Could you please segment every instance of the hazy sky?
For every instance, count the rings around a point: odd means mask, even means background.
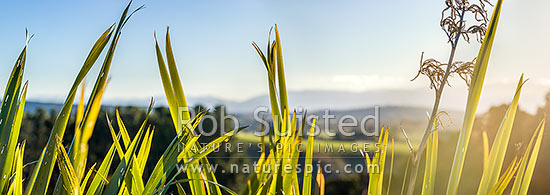
[[[264,49],[270,27],[277,23],[281,34],[288,86],[290,90],[334,90],[361,91],[377,89],[412,89],[428,87],[426,79],[409,82],[417,71],[420,54],[423,50],[426,57],[433,57],[446,62],[449,50],[446,38],[439,25],[444,0],[403,0],[381,1],[367,0],[325,1],[321,0],[303,1],[264,0],[152,1],[136,0],[133,7],[145,4],[146,8],[134,15],[124,30],[112,65],[111,80],[105,99],[133,99],[153,96],[160,97],[163,93],[155,57],[153,32],[164,35],[166,26],[170,26],[177,63],[183,80],[187,96],[211,96],[234,100],[244,100],[267,92],[265,70],[250,43],[255,40]],[[96,1],[1,1],[0,9],[0,89],[4,89],[11,69],[25,41],[25,28],[35,35],[30,44],[25,79],[30,81],[29,98],[63,100],[93,43],[106,28],[117,20],[127,2],[123,1]],[[543,94],[550,88],[550,71],[547,57],[550,53],[550,11],[550,0],[530,0],[526,1],[506,0],[503,5],[501,17],[486,79],[486,92],[490,92],[492,85],[504,88],[508,95],[484,103],[491,104],[511,99],[515,84],[522,72],[531,79],[525,89],[524,98],[534,105],[541,103]],[[470,60],[476,56],[479,44],[473,41],[469,46],[462,42],[457,55],[458,60]],[[87,76],[90,83],[97,75],[97,67]],[[461,81],[454,79],[455,87],[464,87]]]

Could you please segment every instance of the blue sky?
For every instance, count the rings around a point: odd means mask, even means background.
[[[136,0],[133,7],[144,4],[147,8],[134,15],[124,30],[113,63],[106,99],[130,99],[162,96],[162,89],[155,59],[153,33],[164,35],[166,26],[170,26],[176,58],[187,95],[192,96],[210,96],[234,100],[244,100],[267,92],[264,68],[250,44],[254,40],[264,47],[269,29],[274,24],[278,24],[282,40],[288,87],[292,90],[334,90],[361,91],[379,89],[414,89],[427,87],[426,79],[414,82],[407,81],[417,72],[420,53],[446,61],[449,51],[445,36],[439,27],[440,13],[445,1],[423,0],[405,0],[385,1],[363,0],[333,1],[318,0],[306,1],[237,0],[229,1],[144,1]],[[63,100],[66,94],[95,39],[110,25],[117,20],[127,1],[93,1],[1,1],[0,6],[0,71],[0,89],[4,88],[12,66],[25,41],[24,32],[27,27],[35,36],[30,44],[25,78],[30,81],[29,98]],[[550,52],[550,27],[547,22],[550,18],[550,2],[545,0],[516,1],[508,0],[503,3],[502,15],[487,76],[487,91],[491,85],[509,86],[510,94],[498,100],[487,100],[488,105],[511,98],[515,82],[523,72],[531,80],[524,95],[538,102],[542,101],[542,95],[550,86],[550,78],[547,57]],[[478,42],[467,45],[461,42],[458,59],[470,60],[477,54]],[[89,83],[97,74],[97,67],[88,77]],[[457,79],[454,86],[465,88]]]

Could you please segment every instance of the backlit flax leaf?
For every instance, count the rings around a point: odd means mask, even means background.
[[[486,169],[487,165],[488,167],[489,151],[489,143],[487,133],[488,132],[484,131],[482,132],[483,148],[483,169]]]
[[[496,32],[502,4],[502,0],[498,0],[494,9],[492,16],[479,52],[477,58],[469,90],[466,107],[465,114],[456,149],[448,182],[446,194],[451,195],[457,194],[457,192],[468,147],[471,134],[483,85],[486,73],[490,55]]]
[[[390,191],[391,184],[393,175],[394,156],[394,148],[395,150],[394,143],[394,138],[392,138],[391,155],[390,169],[389,176],[389,181],[388,181],[386,194],[388,194],[389,195]]]
[[[65,102],[56,119],[51,133],[46,146],[45,155],[38,161],[40,162],[35,169],[38,171],[36,179],[31,187],[30,194],[44,194],[47,190],[53,168],[57,155],[56,143],[55,138],[58,137],[62,138],[64,134],[69,117],[71,111],[78,87],[101,53],[106,45],[113,32],[111,31],[112,27],[108,28],[96,42],[92,48],[78,75],[73,84]]]
[[[178,175],[184,171],[189,170],[188,168],[195,165],[199,161],[204,158],[209,154],[219,148],[222,142],[226,142],[230,138],[239,132],[246,127],[240,127],[240,128],[230,131],[222,136],[214,140],[209,143],[199,151],[185,161],[182,166],[174,176],[170,179],[169,184],[173,183]],[[178,152],[181,154],[184,154],[189,151],[194,143],[187,143],[183,151]],[[182,155],[178,155],[177,161],[179,162],[183,160]],[[164,193],[170,185],[166,185],[162,190]],[[201,179],[197,182],[202,183],[205,181]],[[211,185],[213,183],[207,182]]]
[[[318,186],[319,186],[320,190],[319,189],[320,195],[324,195],[325,193],[325,178],[322,172],[322,170],[319,166],[317,173],[316,181]]]
[[[90,168],[86,174],[84,178],[81,183],[80,189],[84,190],[87,186],[89,178],[91,177],[92,173],[93,172],[95,167],[98,164],[94,163]]]
[[[14,127],[14,123],[17,119],[16,118],[21,90],[22,79],[26,60],[27,45],[25,45],[18,58],[11,72],[0,107],[0,193],[7,193],[9,179],[13,171],[13,166],[16,156],[15,152],[20,131],[20,128]]]
[[[93,112],[92,105],[101,95],[100,91],[104,88],[107,82],[107,78],[116,47],[121,34],[121,30],[129,19],[136,11],[140,10],[143,6],[138,8],[129,14],[130,2],[124,11],[115,30],[111,31],[112,27],[107,30],[94,46],[91,51],[71,89],[62,109],[57,118],[46,147],[46,154],[43,161],[41,161],[37,178],[38,180],[33,187],[32,194],[44,194],[47,190],[53,168],[57,154],[55,147],[56,143],[53,141],[54,137],[59,137],[62,139],[67,124],[78,86],[95,62],[105,47],[111,36],[114,35],[106,55],[99,75],[91,94],[90,101],[84,115],[84,120],[89,119],[90,123],[83,122],[81,125],[91,124],[95,123],[94,113]],[[91,128],[88,132],[83,128],[83,138],[88,138],[91,134]],[[88,115],[92,115],[92,117],[87,117]]]
[[[522,160],[519,166],[519,169],[511,190],[511,194],[519,194],[523,195],[527,194],[534,171],[534,167],[536,163],[538,156],[543,135],[545,127],[545,119],[542,119],[537,128],[533,134],[531,139],[523,155]]]
[[[113,143],[110,148],[97,171],[94,176],[89,186],[86,191],[86,195],[94,195],[99,194],[103,191],[104,185],[107,181],[106,179],[108,175],[108,171],[110,170],[114,157],[115,153],[115,144]],[[120,136],[120,135],[117,136],[117,142]]]
[[[312,167],[313,150],[315,127],[316,118],[314,116],[312,123],[308,136],[307,146],[305,160],[305,167],[304,174],[302,195],[310,195],[312,187],[311,188],[312,176]]]
[[[160,189],[165,183],[169,174],[171,174],[174,169],[179,161],[178,160],[180,154],[189,152],[185,150],[181,151],[181,146],[186,145],[184,146],[192,145],[197,142],[186,141],[185,143],[185,138],[184,134],[187,132],[192,131],[185,128],[192,127],[196,127],[204,115],[204,113],[199,113],[194,119],[190,121],[193,125],[187,125],[183,126],[184,129],[178,133],[176,137],[174,138],[158,161],[149,178],[145,185],[144,190],[144,194],[151,194]]]
[[[423,183],[422,190],[422,194],[425,195],[429,195],[433,194],[435,186],[435,182],[437,168],[438,146],[438,131],[437,129],[431,133],[426,149],[426,153],[425,168]]]
[[[65,191],[65,193],[70,194],[80,194],[80,187],[78,179],[76,173],[73,168],[68,155],[63,146],[61,141],[59,137],[57,137],[57,140],[58,144],[56,144],[58,152],[61,154],[57,156],[58,158],[57,163],[60,171],[60,175],[64,182],[63,183],[63,187]]]
[[[545,122],[544,119],[541,123],[538,134],[536,136],[536,141],[534,145],[528,160],[528,163],[526,169],[525,174],[523,177],[521,189],[519,193],[520,195],[524,195],[528,194],[529,187],[534,173],[534,170],[541,146],[544,133]]]
[[[483,170],[482,178],[478,190],[478,194],[487,194],[492,187],[496,185],[497,181],[499,180],[500,174],[504,161],[505,156],[509,142],[519,101],[522,86],[524,82],[523,79],[523,74],[518,83],[516,91],[513,100],[506,113],[499,128],[491,149],[489,156],[487,168]]]
[[[522,158],[518,163],[517,155],[512,162],[508,167],[504,173],[499,179],[496,184],[492,187],[488,194],[494,195],[498,195],[503,194],[504,191],[508,185],[518,169],[519,166],[524,159]]]

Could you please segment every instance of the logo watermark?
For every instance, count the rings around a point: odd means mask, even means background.
[[[364,136],[373,137],[380,135],[380,106],[374,106],[374,113],[361,116],[352,115],[348,114],[340,116],[331,113],[329,109],[322,110],[322,114],[318,116],[314,115],[303,116],[304,112],[297,112],[295,116],[301,126],[301,119],[305,118],[306,127],[311,127],[313,124],[313,119],[316,118],[315,130],[313,135],[306,132],[308,136],[316,136],[322,134],[331,137],[337,136],[352,137],[359,134]],[[265,130],[261,132],[260,128],[252,129],[255,136],[266,136],[272,131],[279,136],[285,136],[288,131],[281,131],[273,129],[272,123],[279,123],[279,118],[286,118],[275,115],[269,118],[273,120],[269,120],[265,117],[271,115],[268,108],[264,106],[254,109],[251,117],[245,115],[240,118],[233,115],[225,113],[225,109],[222,105],[220,112],[215,113],[219,115],[203,115],[201,123],[206,120],[212,124],[207,130],[203,125],[199,125],[194,129],[191,121],[196,115],[195,111],[186,107],[179,107],[177,117],[178,127],[188,129],[193,129],[195,133],[206,136],[222,135],[233,129],[227,128],[226,121],[231,121],[231,127],[237,127],[241,126],[240,119],[245,118],[253,118],[253,123],[265,126]],[[288,119],[292,117],[289,113]],[[246,124],[250,126],[255,124]]]

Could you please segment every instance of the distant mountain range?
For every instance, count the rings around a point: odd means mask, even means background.
[[[37,102],[39,101],[26,101],[24,111],[27,112],[31,112],[31,113],[35,112],[39,109],[42,109],[47,112],[53,111],[52,110],[57,112],[58,111],[62,108],[63,105],[60,103],[39,102]],[[103,105],[102,108],[113,109],[115,108],[112,106],[107,105]],[[73,105],[72,112],[72,113],[76,112],[77,106],[78,105]]]
[[[383,89],[358,92],[331,90],[320,90],[288,91],[290,108],[297,108],[301,107],[305,109],[312,110],[328,109],[335,110],[344,110],[366,108],[372,107],[376,105],[381,106],[386,106],[430,108],[433,106],[434,90],[427,88],[421,88],[417,89]],[[211,107],[217,105],[225,105],[228,111],[232,113],[243,113],[252,112],[257,108],[261,106],[269,106],[269,98],[267,94],[252,97],[242,101],[237,101],[219,97],[206,96],[206,97],[188,96],[187,98],[189,105],[195,105],[199,104],[207,107]],[[488,83],[484,86],[478,109],[478,113],[484,112],[491,106],[510,102],[513,96],[516,84],[504,82],[505,83]],[[535,112],[540,105],[544,104],[545,96],[548,91],[546,85],[532,82],[527,84],[523,88],[520,103],[521,108],[531,113]],[[468,92],[466,86],[455,86],[445,88],[444,94],[441,103],[442,110],[464,110]],[[103,105],[115,106],[125,106],[130,105],[144,107],[148,105],[150,97],[134,98],[120,98],[116,99],[106,96],[103,101]],[[38,105],[50,107],[55,107],[55,103],[62,103],[63,98],[55,97],[40,97],[40,99],[31,99],[28,101],[37,102],[45,102]],[[155,96],[155,105],[160,106],[166,106],[166,99],[162,96]]]
[[[380,90],[364,92],[332,91],[329,90],[325,91],[292,91],[288,92],[290,108],[302,108],[310,110],[318,110],[322,109],[341,110],[364,108],[372,107],[376,105],[381,106],[397,106],[420,107],[431,107],[433,103],[432,91],[426,90]],[[261,106],[265,106],[269,107],[269,97],[266,95],[261,95],[242,101],[229,100],[215,97],[187,97],[189,105],[202,105],[208,107],[212,107],[216,105],[224,105],[231,113],[243,113],[252,112],[257,108]],[[148,104],[149,99],[141,98],[143,99],[121,100],[105,100],[103,105],[127,105],[144,106]],[[446,108],[459,110],[464,108],[465,97],[453,96],[453,98],[451,106],[443,106]],[[155,97],[156,105],[166,105],[165,97]]]
[[[329,109],[333,111],[340,110],[351,110],[367,108],[371,108],[375,106],[410,107],[424,108],[427,112],[433,105],[433,91],[429,89],[412,89],[408,90],[398,89],[393,90],[373,90],[362,92],[356,92],[327,90],[323,91],[319,90],[315,91],[292,91],[288,92],[290,108],[303,108],[311,111],[318,110]],[[202,105],[206,107],[212,107],[216,105],[224,105],[230,113],[253,113],[256,108],[261,107],[269,108],[269,97],[266,95],[261,95],[242,101],[229,100],[215,97],[188,97],[188,103],[191,105]],[[447,88],[442,99],[441,106],[442,110],[462,110],[465,108],[467,92],[464,88]],[[506,90],[494,90],[488,89],[490,96],[482,96],[481,102],[478,112],[482,112],[489,108],[491,102],[505,102],[512,97]],[[130,105],[134,106],[143,107],[147,106],[149,102],[149,98],[138,98],[134,99],[104,99],[103,104],[109,107]],[[49,109],[58,109],[61,107],[60,102],[53,102],[46,100],[30,100],[27,104],[28,111],[33,111],[40,106]],[[166,101],[164,97],[155,97],[155,106],[167,106]],[[524,102],[539,102],[537,101],[524,100],[528,98],[522,97]],[[537,99],[543,98],[542,94],[541,97],[534,97]],[[531,100],[533,95],[529,96]]]
[[[381,123],[385,125],[397,125],[404,123],[424,124],[427,120],[427,114],[431,109],[432,100],[431,93],[419,90],[380,90],[378,91],[362,92],[358,93],[339,91],[309,91],[289,92],[290,107],[299,110],[297,111],[307,110],[309,114],[313,114],[320,116],[324,114],[326,109],[338,117],[345,115],[351,115],[360,118],[370,114],[374,114],[374,106],[380,106],[380,115]],[[268,96],[262,95],[241,102],[237,101],[226,100],[210,97],[189,97],[187,102],[191,105],[195,105],[199,104],[211,108],[216,105],[225,105],[229,114],[233,114],[247,123],[252,123],[254,119],[253,114],[255,110],[260,107],[264,107],[270,109]],[[118,101],[106,99],[103,103],[104,107],[109,108],[114,108],[113,105],[124,106],[130,105],[134,106],[143,107],[148,103],[149,99],[137,99],[130,101]],[[33,112],[40,108],[47,110],[60,110],[62,105],[59,103],[45,103],[34,101],[28,101],[25,110],[28,112]],[[461,100],[453,100],[461,102],[450,106],[442,106],[448,112],[453,123],[460,125],[461,123],[463,112],[459,111],[464,105]],[[167,104],[162,96],[155,98],[156,106],[164,106]],[[453,99],[460,99],[457,96]]]
[[[58,103],[48,103],[33,101],[26,101],[24,111],[27,112],[31,112],[31,113],[35,112],[39,109],[42,109],[48,112],[52,110],[58,111],[59,110],[62,108],[62,104]],[[76,108],[76,106],[73,106],[73,108]]]
[[[318,110],[322,109],[341,110],[364,108],[372,107],[376,105],[381,106],[398,106],[421,107],[426,107],[430,104],[422,100],[431,100],[430,96],[418,90],[382,90],[378,91],[360,92],[358,93],[342,91],[295,91],[288,92],[290,108],[302,108],[310,110]],[[191,98],[190,101],[211,105],[214,103],[225,105],[230,111],[239,113],[246,112],[253,112],[254,109],[260,106],[269,106],[269,97],[266,95],[261,95],[241,102],[231,101],[226,101],[213,98],[199,98],[195,99]]]
[[[428,108],[432,108],[434,99],[434,91],[428,88],[421,89],[404,89],[372,90],[361,92],[338,91],[334,90],[290,91],[288,95],[290,107],[295,108],[301,107],[310,110],[328,109],[335,110],[345,110],[365,108],[370,108],[376,105],[381,106],[413,107]],[[192,97],[188,98],[189,102],[193,104],[202,104],[206,106],[212,106],[218,104],[225,105],[229,111],[234,113],[251,112],[259,106],[269,106],[269,97],[266,95],[261,95],[242,101],[234,101],[211,97]],[[506,84],[487,84],[483,90],[478,107],[478,113],[483,113],[492,106],[502,104],[508,104],[511,100],[514,94],[515,86]],[[543,86],[532,83],[523,87],[520,103],[521,108],[531,113],[535,112],[540,105],[544,104],[544,99],[548,90]],[[468,90],[464,87],[447,87],[443,94],[440,107],[443,110],[464,110],[466,105]],[[165,98],[155,98],[158,100]]]
[[[429,108],[425,107],[401,106],[380,106],[378,116],[379,117],[381,126],[390,127],[390,129],[397,129],[401,127],[405,128],[409,131],[416,132],[423,129],[427,121]],[[328,121],[331,129],[336,129],[337,121],[345,115],[356,117],[358,124],[366,115],[375,115],[375,107],[369,107],[331,110],[326,111],[323,109],[308,109],[308,115],[314,115],[318,117],[317,125],[323,127],[325,122],[327,122],[324,115],[327,114],[334,115],[334,118]],[[249,125],[250,127],[246,129],[246,131],[251,130],[252,131],[260,129],[260,123],[255,120],[254,117],[253,112],[239,112],[229,111],[229,114],[236,116],[239,120],[239,126]],[[452,110],[445,110],[449,114],[441,119],[445,122],[446,129],[457,130],[462,123],[463,112]],[[39,109],[43,109],[47,112],[54,110],[56,112],[62,108],[62,104],[52,103],[44,103],[30,101],[26,103],[25,112],[34,112]],[[371,120],[366,126],[371,127],[375,124]],[[116,107],[110,106],[105,106],[102,108],[113,109]],[[73,114],[76,110],[76,104],[72,109]],[[267,120],[270,120],[270,114],[267,115]],[[298,113],[299,115],[304,113]]]
[[[369,107],[376,105],[383,106],[405,106],[430,107],[432,102],[431,92],[423,90],[382,90],[363,92],[331,91],[332,90],[320,91],[291,91],[288,94],[290,107],[301,107],[308,110],[329,109],[343,110],[350,109]],[[262,106],[269,106],[269,97],[266,95],[261,95],[242,101],[237,101],[214,97],[187,97],[188,103],[192,105],[200,104],[209,107],[217,105],[225,105],[229,111],[234,113],[253,112],[255,108]],[[121,99],[107,99],[103,100],[103,105],[116,106],[124,106],[129,105],[143,107],[149,103],[149,98]],[[46,98],[42,99],[35,99],[27,100],[41,106],[56,108],[57,104],[61,104],[59,98]],[[166,106],[166,101],[164,97],[155,97],[155,105],[160,106]]]
[[[433,105],[433,91],[429,89],[412,89],[408,90],[397,89],[393,90],[373,90],[361,92],[337,91],[333,90],[301,91],[290,91],[288,95],[291,109],[305,110],[318,115],[323,114],[325,109],[337,115],[349,114],[359,116],[363,116],[372,112],[375,106],[381,106],[381,122],[396,124],[404,121],[425,123],[428,113]],[[228,113],[236,115],[242,119],[253,120],[253,113],[258,107],[270,108],[268,95],[261,95],[242,101],[236,101],[213,97],[188,97],[188,105],[200,105],[211,108],[217,105],[224,105]],[[445,90],[440,109],[448,112],[453,123],[460,126],[466,102],[467,92],[465,88],[457,87],[450,87]],[[489,85],[484,88],[477,114],[483,114],[490,106],[509,102],[514,92],[505,85]],[[532,112],[541,104],[546,90],[534,89],[535,85],[529,90],[525,90],[521,97],[520,106]],[[133,106],[144,107],[148,105],[150,98],[122,99],[107,99],[103,101],[104,107],[112,109],[116,106]],[[44,100],[31,100],[26,103],[26,112],[33,112],[40,108],[47,110],[57,110],[61,109],[61,103]],[[156,106],[167,106],[166,101],[164,97],[155,97]]]

